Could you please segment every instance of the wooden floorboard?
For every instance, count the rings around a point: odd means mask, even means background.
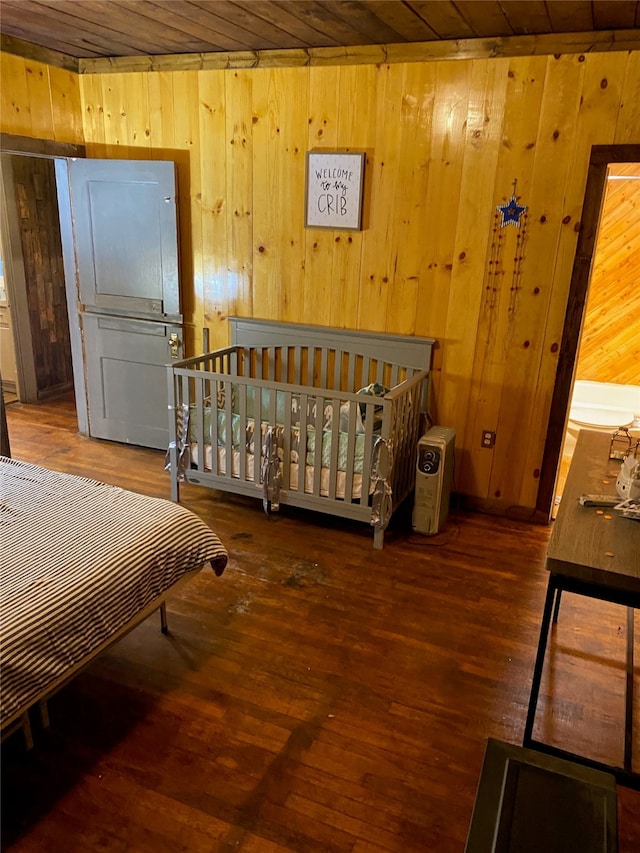
[[[181,501],[212,525],[228,549],[231,561],[221,579],[205,571],[168,603],[170,635],[160,634],[157,616],[149,619],[96,661],[50,702],[51,729],[34,724],[35,749],[26,753],[19,733],[2,746],[2,844],[5,851],[189,851],[404,853],[463,851],[487,736],[521,744],[546,582],[544,561],[549,528],[453,509],[444,531],[431,538],[412,533],[406,512],[395,520],[382,552],[374,551],[368,526],[284,507],[269,519],[258,501],[185,486]],[[608,762],[622,755],[625,625],[624,609],[566,595],[545,670],[536,735]],[[57,470],[88,476],[147,494],[169,497],[163,453],[78,436],[72,399],[35,405],[7,405],[12,456]],[[640,794],[618,787],[620,853],[640,851]],[[636,769],[640,769],[640,741],[635,736]],[[636,733],[640,727],[636,697]]]

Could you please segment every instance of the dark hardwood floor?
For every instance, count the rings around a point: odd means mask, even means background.
[[[544,560],[549,528],[453,510],[443,532],[431,538],[412,533],[407,514],[393,523],[382,552],[374,551],[369,527],[282,507],[280,515],[267,518],[260,502],[185,486],[182,501],[213,526],[229,550],[230,564],[221,579],[205,570],[168,605],[170,635],[164,637],[154,616],[99,658],[50,701],[51,728],[35,727],[35,749],[26,753],[19,733],[2,745],[2,844],[5,851],[96,851],[242,851],[250,853],[351,851],[460,853],[464,847],[487,736],[521,744],[546,582]],[[625,610],[567,595],[547,658],[536,735],[610,762],[623,754]],[[88,476],[152,495],[169,497],[169,479],[163,468],[163,453],[88,439],[77,434],[73,401],[28,406],[13,402],[6,410],[13,456],[57,470]],[[640,851],[640,793],[618,788],[620,853]]]

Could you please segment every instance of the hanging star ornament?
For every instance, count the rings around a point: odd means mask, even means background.
[[[527,212],[527,207],[519,204],[516,195],[517,180],[512,183],[514,187],[513,194],[506,204],[497,206],[497,210],[501,215],[502,219],[499,227],[504,227],[509,224],[513,224],[516,228],[520,228],[520,219]]]

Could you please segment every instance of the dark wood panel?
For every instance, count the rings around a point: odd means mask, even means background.
[[[554,2],[546,4],[553,32],[560,32],[590,30],[594,27],[593,21],[592,4],[588,2],[575,2],[575,0],[554,0]]]
[[[299,17],[312,27],[331,39],[335,43],[343,45],[355,45],[371,43],[370,37],[360,31],[356,23],[352,27],[346,16],[342,19],[335,16],[325,4],[320,2],[310,2],[305,4],[297,3],[297,13]]]
[[[634,3],[625,2],[625,0],[594,0],[593,4],[593,20],[595,28],[603,28],[601,24],[605,23],[607,28],[616,29],[623,29],[632,28],[639,25],[638,10]]]
[[[78,59],[70,55],[67,51],[61,52],[25,40],[0,32],[0,50],[23,57],[30,60],[34,60],[78,73],[79,67]],[[30,30],[28,35],[33,40]]]
[[[547,3],[542,0],[528,0],[526,19],[521,16],[521,0],[503,0],[501,7],[507,20],[509,21],[512,31],[516,34],[526,35],[538,32],[552,32],[551,25],[547,9]]]
[[[419,2],[412,3],[410,8],[407,3],[398,3],[393,0],[382,0],[375,4],[374,11],[376,16],[402,37],[395,41],[425,41],[436,40],[443,37],[438,31],[426,23],[422,7],[430,4]]]
[[[547,575],[543,565],[549,528],[453,510],[443,531],[431,538],[412,533],[408,516],[398,517],[380,553],[372,550],[369,532],[360,525],[285,508],[269,519],[256,501],[185,486],[182,501],[214,526],[230,552],[229,568],[220,580],[203,573],[169,605],[169,637],[160,634],[158,619],[149,619],[50,701],[51,729],[36,728],[36,750],[25,755],[19,734],[3,744],[2,847],[9,853],[37,850],[163,850],[328,853],[369,851],[458,853],[463,849],[487,737],[521,743]],[[624,713],[624,610],[567,594],[551,643],[553,667],[545,670],[538,723],[553,740],[615,759],[620,748]],[[13,456],[56,469],[89,476],[149,494],[168,497],[169,485],[161,452],[87,439],[77,434],[72,403],[7,406]],[[621,853],[640,850],[640,794],[618,787],[619,844]]]
[[[118,31],[143,34],[145,41],[155,46],[153,51],[162,53],[197,52],[203,50],[204,39],[195,38],[189,33],[184,33],[158,19],[157,7],[152,3],[142,4],[128,0],[86,0],[86,8],[94,15],[106,15],[110,22]]]
[[[420,0],[409,5],[416,11],[435,34],[438,39],[463,38],[471,38],[475,35],[472,25],[459,10],[456,4],[447,3],[435,5],[427,0]]]
[[[25,44],[30,46],[32,50],[28,57],[44,62],[49,61],[48,55],[41,56],[33,49],[33,45],[44,45],[49,53],[54,52],[67,60],[74,56],[93,57],[100,56],[102,52],[93,48],[88,37],[81,37],[76,33],[69,32],[64,26],[56,25],[55,31],[45,22],[41,20],[41,15],[39,11],[35,20],[31,23],[26,19],[26,15],[18,20],[11,28],[11,36],[7,37],[3,32],[3,49],[23,55],[21,40]],[[51,64],[58,65],[55,59]]]
[[[356,46],[445,40],[508,38],[514,35],[538,35],[596,31],[627,30],[640,26],[639,2],[564,0],[524,2],[492,0],[468,0],[464,2],[413,0],[293,0],[278,2],[271,0],[74,0],[3,0],[2,33],[80,58],[222,52],[241,50],[289,50],[304,47]]]
[[[38,139],[0,132],[0,149],[4,152],[18,152],[55,157],[85,157],[85,146],[71,143],[42,139]]]
[[[87,18],[74,15],[74,4],[66,2],[56,3],[40,0],[36,3],[29,0],[25,0],[20,8],[26,20],[27,15],[34,17],[34,23],[28,23],[26,33],[22,37],[28,39],[29,33],[35,26],[46,32],[54,33],[58,45],[74,45],[76,49],[84,47],[95,55],[104,55],[104,50],[115,51],[122,54],[139,53],[139,49],[135,47],[137,37],[127,36],[125,31],[115,30],[108,25],[109,20],[103,13],[92,19],[90,8],[83,9],[83,13]],[[86,27],[86,22],[90,22],[90,27]],[[62,46],[57,49],[65,50]]]
[[[317,47],[325,45],[332,46],[336,43],[297,16],[289,4],[282,4],[272,0],[243,0],[243,2],[237,2],[236,6],[242,7],[254,17],[253,31],[258,32],[264,21],[271,22],[280,32],[279,44],[282,48],[288,41],[288,37],[292,39],[294,44],[298,42],[313,47]]]
[[[236,49],[245,49],[250,46],[256,48],[263,44],[272,48],[284,46],[285,42],[288,48],[303,46],[307,43],[291,31],[289,23],[285,16],[289,14],[286,10],[282,10],[279,4],[256,3],[256,6],[271,6],[267,11],[253,10],[253,3],[247,8],[245,4],[238,4],[232,8],[224,6],[214,7],[205,2],[194,2],[192,7],[186,13],[189,17],[195,15],[197,19],[207,23],[212,29],[234,40]],[[294,16],[290,16],[293,22],[298,20]],[[283,27],[282,21],[286,21]]]
[[[156,5],[164,8],[164,14],[174,21],[176,29],[183,28],[189,33],[188,20],[192,19],[195,23],[207,29],[200,31],[200,38],[204,42],[215,36],[211,42],[220,44],[222,49],[227,50],[256,49],[264,45],[266,49],[275,48],[278,44],[278,34],[271,26],[260,19],[252,22],[250,14],[241,10],[229,17],[225,16],[227,7],[195,2],[187,8],[179,7],[172,3],[160,2]],[[180,13],[181,23],[176,22],[178,15],[173,12],[177,9]],[[290,47],[299,46],[293,41]]]
[[[324,0],[323,5],[332,15],[348,24],[362,34],[369,43],[376,43],[382,39],[386,42],[391,43],[401,40],[397,32],[382,21],[377,12],[377,6],[369,7],[354,0]]]
[[[458,0],[455,5],[465,20],[470,26],[474,34],[480,37],[499,36],[509,36],[513,34],[511,26],[500,5],[484,0]]]
[[[12,155],[11,159],[20,231],[38,394],[47,394],[56,389],[69,387],[73,380],[69,329],[53,160],[48,158]]]
[[[282,32],[275,30],[275,39],[272,24],[259,18],[255,18],[249,22],[251,29],[247,29],[242,20],[228,21],[223,17],[213,14],[211,5],[203,8],[194,4],[187,9],[164,0],[156,0],[155,4],[158,19],[177,30],[197,37],[202,43],[215,44],[219,50],[240,50],[244,48],[248,38],[255,38],[255,42],[269,44],[274,47],[277,43],[277,35],[282,36]],[[293,39],[289,47],[301,47],[304,43]],[[268,38],[270,31],[272,38]]]

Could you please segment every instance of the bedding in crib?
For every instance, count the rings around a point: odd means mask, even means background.
[[[331,455],[334,414],[334,409],[338,408],[338,449],[337,458],[338,470],[345,472],[348,458],[349,426],[349,403],[345,402],[338,407],[317,398],[308,397],[307,404],[305,465],[314,466],[316,459],[316,428],[318,403],[322,406],[322,436],[321,465],[328,468],[331,464]],[[237,384],[231,384],[231,447],[234,453],[244,451],[255,455],[255,433],[256,389],[251,386],[246,387],[246,417],[242,418],[239,412],[238,399],[240,392]],[[298,464],[300,460],[300,437],[301,431],[300,414],[300,395],[291,395],[291,402],[289,440],[285,443],[285,410],[287,394],[276,391],[275,433],[280,461],[284,461],[285,444],[289,447],[290,463]],[[212,431],[212,410],[210,397],[204,400],[202,424],[205,445],[210,448],[214,433],[217,438],[216,445],[222,449],[227,447],[227,412],[225,408],[226,389],[222,387],[216,396],[217,410],[217,429]],[[365,442],[364,407],[354,405],[355,417],[354,472],[361,474]],[[198,407],[192,403],[189,408],[188,441],[193,459],[197,459],[199,424]],[[260,393],[260,448],[264,445],[265,435],[272,424],[269,418],[271,395],[270,389]],[[356,393],[383,397],[390,390],[377,382],[361,389]],[[379,436],[382,423],[377,411],[374,415],[373,435]],[[205,461],[205,469],[212,470],[211,453],[209,449],[209,459]],[[226,467],[223,463],[222,470],[226,473]]]

